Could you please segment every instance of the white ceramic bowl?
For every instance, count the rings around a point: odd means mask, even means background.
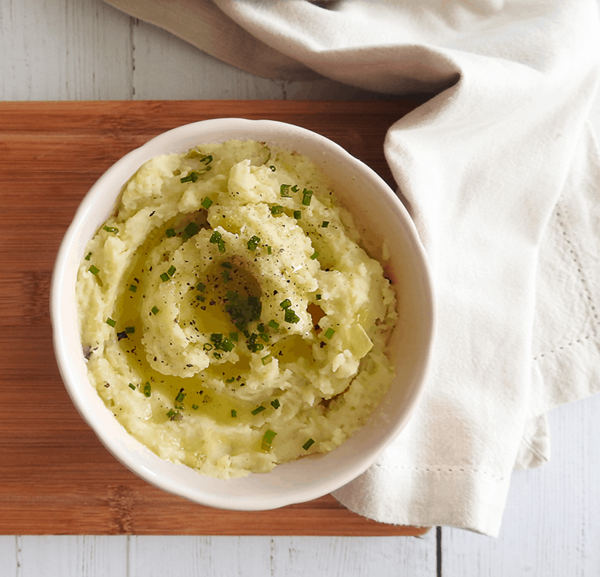
[[[265,510],[311,500],[332,492],[356,478],[375,462],[380,453],[403,429],[419,400],[425,381],[434,330],[434,310],[431,285],[426,258],[409,215],[393,191],[372,170],[325,137],[296,126],[274,121],[226,118],[193,123],[163,133],[119,160],[93,186],[81,204],[59,250],[52,279],[51,308],[55,352],[59,368],[67,389],[78,411],[111,453],[133,472],[157,487],[207,506],[240,510]],[[264,141],[306,155],[318,164],[337,186],[338,200],[355,215],[356,223],[372,252],[377,253],[386,240],[391,256],[387,267],[398,291],[399,321],[390,341],[390,350],[398,373],[389,391],[366,425],[338,448],[326,455],[315,455],[278,466],[269,474],[252,474],[245,478],[222,480],[202,476],[186,466],[171,463],[161,459],[127,433],[105,406],[88,379],[78,330],[75,291],[76,277],[86,244],[109,215],[123,185],[144,162],[160,154],[185,151],[200,143],[223,142],[231,139]]]

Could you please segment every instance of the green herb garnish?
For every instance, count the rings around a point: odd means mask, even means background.
[[[316,251],[309,257],[313,260],[315,260],[319,255],[320,254]]]
[[[284,207],[280,205],[275,205],[270,208],[270,210],[272,215],[275,216],[283,213],[284,211]]]
[[[279,329],[279,325],[276,321],[272,320],[270,320],[268,324],[268,326],[276,330]]]
[[[135,293],[137,290],[137,286],[133,284],[131,284],[128,288],[128,290]]]
[[[254,251],[257,247],[260,242],[260,238],[256,236],[252,236],[249,241],[248,240],[247,246],[249,250]]]
[[[291,324],[295,324],[299,322],[301,320],[300,319],[292,309],[288,308],[285,311],[285,321]]]
[[[265,410],[267,409],[262,405],[258,407],[251,412],[252,415],[256,415]]]
[[[92,253],[93,252],[89,252],[85,257],[85,260],[88,261],[90,260]]]
[[[232,409],[231,412],[231,417],[236,418],[237,416],[237,411],[234,409]]]
[[[331,328],[328,328],[324,335],[327,339],[331,339],[335,333],[335,330],[330,327]]]
[[[151,313],[155,315],[159,312],[159,309],[155,306],[153,306],[151,310]]]
[[[324,228],[327,228],[329,225],[329,221],[323,221],[321,226]]]
[[[182,403],[186,395],[181,389],[180,391],[176,397],[174,401]]]
[[[213,203],[213,202],[210,198],[206,197],[206,199],[205,197],[201,203],[201,206],[206,209],[208,209]]]
[[[143,393],[146,397],[150,397],[151,395],[151,386],[149,382],[147,382],[144,386]]]
[[[176,236],[176,233],[174,229],[172,228],[170,228],[166,230],[165,233],[167,237],[172,237]]]
[[[293,210],[293,215],[296,220],[300,220],[302,216],[302,214],[300,210],[295,210],[294,212]]]
[[[133,390],[137,389],[136,388],[135,385],[132,384],[132,383],[128,383],[130,384],[128,385],[130,389],[131,388]]]
[[[309,206],[311,202],[313,191],[305,189],[303,191],[303,195],[302,204],[306,206]]]
[[[311,438],[310,437],[302,447],[304,450],[308,450],[314,443],[315,441]]]
[[[280,403],[278,399],[274,399],[270,404],[272,405],[275,410],[276,410],[280,407]]]
[[[99,269],[96,266],[92,265],[91,265],[88,270],[93,274],[96,275],[99,273]]]
[[[104,230],[111,233],[115,233],[115,234],[119,232],[119,229],[115,227],[104,226],[103,229]]]
[[[182,177],[180,180],[181,183],[193,182],[194,183],[198,180],[199,176],[199,173],[195,171],[191,171],[186,177]]]
[[[195,222],[190,222],[185,228],[184,230],[185,234],[189,237],[193,236],[199,232],[200,228]]]
[[[264,434],[261,445],[261,449],[265,451],[266,451],[270,450],[272,442],[277,434],[277,433],[271,430],[267,430]]]
[[[106,324],[110,325],[111,327],[115,327],[116,325],[116,321],[109,317],[106,321]]]
[[[160,277],[163,282],[165,282],[170,280],[170,276],[165,272],[165,273],[160,274]]]
[[[126,333],[130,334],[135,333],[135,327],[131,326],[125,328]]]
[[[292,185],[288,184],[282,184],[280,188],[280,193],[281,197],[287,198],[291,198],[291,194],[289,192]]]
[[[289,308],[291,305],[292,304],[290,300],[288,299],[286,299],[280,303],[280,306],[285,309]]]

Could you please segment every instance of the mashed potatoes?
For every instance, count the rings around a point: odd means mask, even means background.
[[[386,341],[396,319],[395,296],[380,263],[366,255],[349,214],[338,205],[330,183],[311,161],[302,156],[256,142],[232,142],[203,145],[184,154],[160,156],[143,165],[124,188],[116,210],[88,244],[78,275],[77,292],[81,336],[90,380],[106,404],[126,430],[162,458],[188,465],[206,475],[223,478],[270,471],[275,465],[316,452],[330,452],[361,426],[385,393],[393,377],[393,369],[385,353]]]

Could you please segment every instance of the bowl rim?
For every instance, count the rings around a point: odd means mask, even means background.
[[[90,188],[82,200],[64,236],[56,257],[51,281],[50,306],[54,350],[60,374],[71,400],[86,423],[115,458],[135,474],[151,484],[165,491],[207,506],[244,511],[268,510],[311,500],[335,491],[356,478],[374,464],[381,454],[399,434],[413,415],[424,392],[430,368],[437,316],[430,265],[413,221],[400,199],[383,179],[372,169],[335,142],[320,134],[290,123],[266,119],[247,119],[230,117],[197,121],[179,126],[161,133],[126,154],[110,166]],[[61,299],[63,292],[62,280],[71,263],[69,259],[77,235],[87,214],[94,208],[98,196],[108,184],[113,191],[116,185],[121,190],[126,181],[146,160],[162,154],[187,150],[199,142],[214,142],[218,139],[206,140],[202,133],[233,131],[243,133],[243,127],[255,133],[283,130],[322,144],[373,182],[386,196],[385,201],[400,214],[402,225],[409,236],[412,248],[422,269],[423,297],[428,309],[426,333],[428,337],[423,359],[415,379],[415,385],[406,399],[405,411],[400,419],[390,427],[377,448],[366,457],[346,464],[343,475],[330,476],[302,490],[295,489],[288,494],[273,496],[268,503],[251,499],[243,498],[224,502],[222,497],[178,483],[158,472],[149,470],[129,454],[99,427],[98,417],[85,398],[71,359],[67,352],[67,336],[60,320],[63,313]],[[173,143],[192,142],[189,146],[185,143],[174,147]],[[128,172],[129,176],[123,180],[119,175]],[[112,184],[114,179],[122,180],[119,185]],[[268,142],[273,142],[274,138],[264,138]],[[231,140],[230,135],[220,141]],[[277,465],[275,471],[286,465]],[[146,451],[151,451],[137,441]],[[273,472],[259,475],[272,475]],[[224,481],[230,483],[236,479]]]

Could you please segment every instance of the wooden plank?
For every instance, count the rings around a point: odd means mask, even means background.
[[[498,538],[494,539],[455,529],[444,529],[443,550],[444,576],[472,575],[487,577],[533,574],[548,577],[560,577],[568,575],[597,576],[600,572],[600,549],[597,545],[600,523],[600,468],[597,457],[597,447],[600,436],[600,395],[559,408],[550,413],[549,420],[552,431],[553,454],[550,462],[538,470],[518,471],[513,474],[502,530]]]
[[[3,209],[0,214],[0,287],[0,372],[2,379],[0,394],[0,525],[1,534],[54,534],[323,535],[412,535],[425,533],[426,529],[393,526],[372,522],[341,507],[331,496],[277,511],[251,512],[224,511],[196,505],[152,487],[127,470],[108,453],[76,412],[61,381],[53,354],[48,307],[51,272],[60,241],[78,205],[92,183],[120,156],[162,131],[187,122],[225,116],[284,120],[324,133],[375,168],[390,182],[391,176],[383,158],[383,140],[387,127],[415,106],[415,102],[369,103],[223,101],[219,102],[0,103],[0,192]]]

